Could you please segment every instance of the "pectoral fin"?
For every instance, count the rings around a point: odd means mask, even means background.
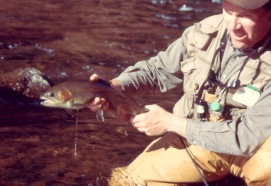
[[[104,113],[103,109],[99,109],[96,113],[96,117],[98,121],[100,121],[104,122]]]
[[[73,96],[71,92],[67,89],[62,89],[58,92],[60,99],[61,97],[62,102],[64,103],[69,101],[72,100]]]

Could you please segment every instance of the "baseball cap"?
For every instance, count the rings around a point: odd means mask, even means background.
[[[251,10],[256,9],[261,7],[270,1],[268,0],[227,0],[227,1],[240,7],[246,9]]]

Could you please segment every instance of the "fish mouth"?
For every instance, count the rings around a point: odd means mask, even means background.
[[[80,109],[84,107],[84,105],[74,105],[73,102],[69,101],[65,102],[62,102],[57,99],[51,98],[52,97],[41,96],[40,98],[41,102],[40,100],[40,105],[47,107],[57,108],[72,109]]]
[[[40,99],[41,100],[40,103],[41,105],[46,106],[51,106],[49,107],[57,106],[57,100],[43,96],[41,96]]]

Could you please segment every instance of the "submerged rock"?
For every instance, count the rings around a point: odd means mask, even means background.
[[[17,95],[15,94],[21,95],[30,99],[36,100],[40,98],[41,93],[50,87],[50,84],[48,80],[44,74],[38,70],[34,68],[19,68],[12,71],[2,74],[0,74],[0,95],[5,95],[5,97],[10,97],[7,99],[17,99],[15,95]]]

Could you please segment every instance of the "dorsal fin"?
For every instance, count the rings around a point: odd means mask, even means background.
[[[94,83],[104,84],[102,85],[110,86],[110,82],[107,81],[103,79],[99,79]]]

